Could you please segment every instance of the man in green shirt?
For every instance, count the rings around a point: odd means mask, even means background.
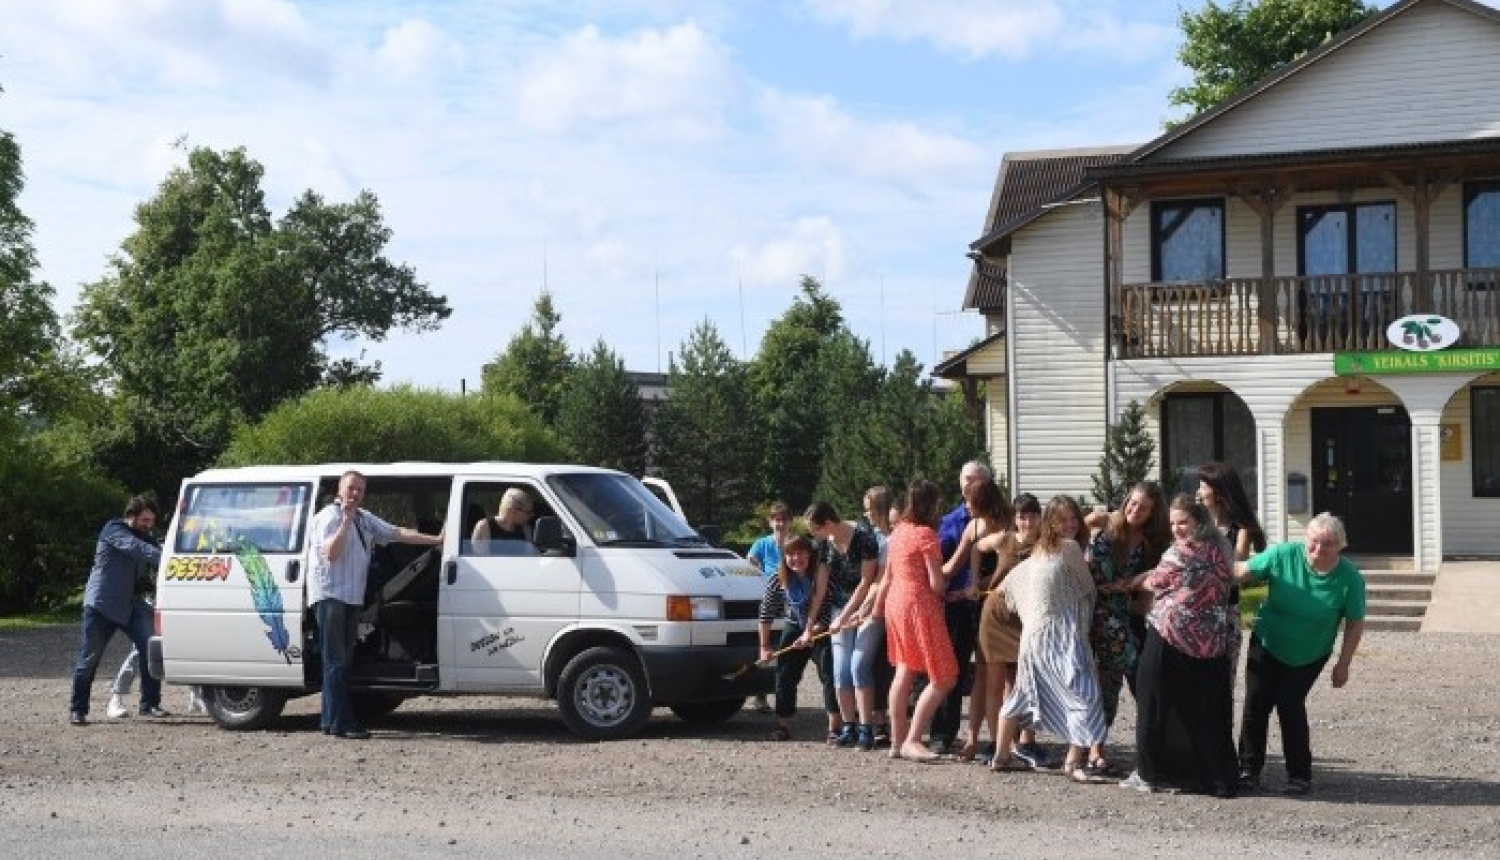
[[[1365,610],[1365,583],[1359,570],[1340,553],[1348,543],[1342,521],[1325,512],[1308,523],[1305,541],[1278,544],[1236,566],[1236,577],[1242,582],[1267,582],[1268,596],[1257,616],[1246,657],[1246,689],[1239,742],[1241,790],[1258,790],[1265,759],[1269,718],[1273,709],[1278,714],[1288,779],[1283,793],[1301,795],[1310,791],[1312,760],[1306,698],[1333,651],[1341,621],[1344,629],[1343,640],[1332,673],[1332,686],[1342,688],[1348,679],[1350,665],[1363,633]]]

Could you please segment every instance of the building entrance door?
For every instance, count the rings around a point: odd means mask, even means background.
[[[1311,409],[1313,480],[1313,500],[1315,512],[1330,511],[1345,522],[1351,553],[1411,554],[1413,547],[1411,473],[1412,465],[1410,419],[1405,408],[1394,406],[1319,408]]]

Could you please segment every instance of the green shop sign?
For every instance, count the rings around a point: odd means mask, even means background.
[[[1334,353],[1334,372],[1340,376],[1390,374],[1487,372],[1500,370],[1500,348],[1486,349],[1470,349],[1421,352],[1383,351]]]

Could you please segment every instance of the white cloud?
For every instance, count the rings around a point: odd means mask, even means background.
[[[825,280],[837,280],[843,276],[845,269],[845,240],[838,226],[825,216],[798,218],[784,234],[766,240],[756,245],[737,245],[731,249],[730,257],[735,269],[746,283],[782,286],[795,283],[799,276],[806,274]]]
[[[423,19],[410,19],[388,29],[376,54],[377,65],[399,78],[415,78],[433,68],[461,61],[463,54],[461,46],[440,28]]]
[[[159,84],[185,89],[212,89],[232,80],[287,79],[318,85],[327,83],[331,66],[296,6],[284,0],[53,0],[47,3],[26,3],[7,9],[7,24],[41,40],[27,49],[63,74],[93,78],[99,88],[115,88],[143,73],[153,76]]]
[[[524,72],[520,93],[519,116],[525,126],[546,133],[562,133],[578,126],[629,121],[644,129],[649,122],[666,135],[697,140],[719,132],[734,78],[724,47],[690,20],[664,29],[645,29],[622,39],[610,39],[592,24],[581,28],[535,59]]]
[[[958,52],[975,59],[995,54],[1015,61],[1052,50],[1083,50],[1106,48],[1123,56],[1138,58],[1155,54],[1164,40],[1174,37],[1173,29],[1157,25],[1122,22],[1108,7],[1113,4],[1099,0],[926,0],[916,3],[893,0],[803,0],[817,18],[847,27],[856,38],[888,37],[901,41],[925,41],[940,49]]]
[[[759,99],[759,109],[781,147],[792,155],[818,163],[826,170],[894,182],[916,188],[939,174],[967,171],[992,159],[991,154],[967,139],[941,132],[930,131],[911,121],[865,120],[845,111],[833,98],[802,96],[766,90]]]

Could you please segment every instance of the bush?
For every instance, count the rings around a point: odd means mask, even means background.
[[[424,461],[435,462],[465,462],[499,460],[530,462],[556,461],[566,457],[566,449],[543,427],[538,419],[515,399],[505,395],[463,396],[405,386],[381,390],[367,385],[337,389],[320,389],[276,408],[258,423],[238,429],[218,464],[227,465]]]

